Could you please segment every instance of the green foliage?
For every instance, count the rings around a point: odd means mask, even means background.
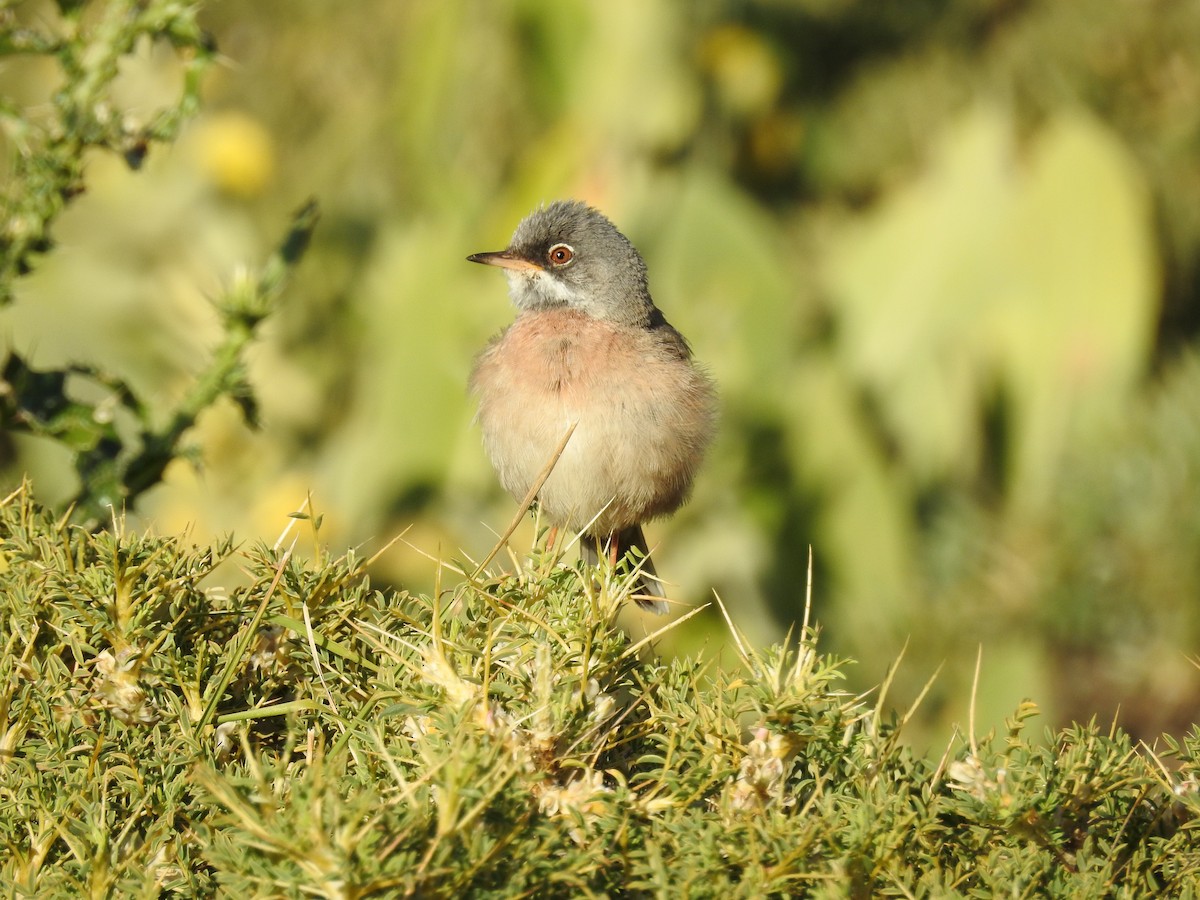
[[[697,660],[662,661],[653,654],[654,634],[636,642],[614,623],[629,586],[609,570],[583,573],[537,552],[510,575],[463,576],[433,597],[371,590],[356,555],[303,563],[278,548],[189,547],[179,540],[114,532],[96,535],[39,512],[23,488],[0,504],[0,620],[6,622],[0,686],[0,880],[17,896],[326,896],[683,896],[696,897],[957,895],[1130,896],[1188,895],[1200,888],[1200,848],[1195,835],[1200,734],[1167,747],[1174,769],[1118,731],[1080,725],[1039,742],[1025,736],[1035,706],[1024,703],[1002,737],[956,738],[936,767],[899,741],[901,718],[838,687],[847,665],[818,653],[813,632],[760,652],[735,633],[741,669],[732,673]],[[238,554],[247,585],[225,591],[221,565]]]
[[[0,210],[4,223],[0,235],[0,305],[13,302],[13,278],[29,273],[37,258],[53,247],[52,226],[67,204],[86,189],[84,168],[87,151],[95,148],[121,155],[132,168],[138,168],[154,144],[171,141],[198,106],[201,80],[216,51],[196,20],[197,4],[172,0],[120,0],[102,5],[63,0],[57,4],[60,19],[52,30],[43,19],[37,27],[24,24],[10,2],[0,7],[0,58],[31,54],[52,59],[61,71],[62,83],[50,98],[48,116],[43,108],[35,115],[7,98],[0,98],[0,114],[5,129],[18,149]],[[148,117],[119,106],[113,93],[123,57],[130,55],[140,41],[166,40],[186,62],[178,100]]]
[[[1002,455],[1003,499],[1018,511],[1046,504],[1066,444],[1127,401],[1148,358],[1155,315],[1155,269],[1148,239],[1148,213],[1137,171],[1119,143],[1094,121],[1065,115],[1040,131],[1027,147],[1025,164],[1017,168],[1010,124],[1004,115],[984,108],[973,113],[939,144],[937,161],[921,179],[846,226],[826,265],[826,283],[839,312],[838,350],[857,387],[869,394],[914,490],[942,481],[969,481],[981,476],[988,452]],[[1007,418],[1003,444],[989,446],[979,402],[995,392],[1003,393]],[[914,247],[903,238],[916,233],[923,239]]]
[[[935,526],[939,542],[957,547],[952,562],[930,560],[929,569],[938,573],[937,595],[945,599],[932,611],[957,633],[986,633],[1008,621],[1022,622],[1021,640],[1040,642],[1065,716],[1082,720],[1114,714],[1113,697],[1136,698],[1122,707],[1122,724],[1144,736],[1166,729],[1180,735],[1196,724],[1190,684],[1196,670],[1178,649],[1198,646],[1200,631],[1192,600],[1200,589],[1200,573],[1195,564],[1200,525],[1200,359],[1189,350],[1161,375],[1135,411],[1116,408],[1096,423],[1093,445],[1071,447],[1061,468],[1055,503],[1036,514],[997,521],[976,506],[943,510]]]
[[[1195,335],[1200,193],[1195,150],[1200,129],[1200,7],[1191,2],[1134,3],[983,0],[881,4],[872,0],[603,4],[582,0],[465,5],[367,1],[355,17],[313,0],[212,5],[203,19],[239,67],[213,79],[212,104],[249,114],[273,137],[279,174],[258,205],[277,210],[296,183],[323,196],[327,227],[261,380],[288,387],[264,399],[265,439],[213,437],[209,479],[147,512],[252,532],[264,526],[245,514],[316,491],[349,545],[416,523],[414,544],[478,549],[511,511],[467,426],[472,412],[462,390],[472,355],[510,316],[500,285],[462,264],[464,254],[499,245],[533,205],[574,194],[605,208],[645,253],[656,298],[721,386],[721,434],[688,509],[651,529],[663,573],[692,599],[718,588],[765,640],[794,619],[809,544],[815,548],[827,642],[866,664],[848,676],[860,687],[879,675],[873,651],[912,639],[916,675],[899,674],[898,692],[914,693],[932,664],[946,658],[954,675],[935,686],[929,715],[949,707],[982,639],[987,645],[980,718],[994,724],[1024,693],[1037,692],[1053,721],[1148,706],[1140,690],[1074,704],[1056,667],[1066,647],[1031,631],[1071,632],[1053,587],[1026,574],[1057,549],[1042,517],[1088,505],[1092,485],[1066,476],[1086,456],[1103,469],[1109,416],[1130,421],[1154,390],[1146,377]],[[1192,627],[1163,632],[1155,653],[1092,660],[1101,671],[1193,654]],[[380,577],[429,588],[420,557],[397,547],[381,561]],[[1163,576],[1138,602],[1195,609],[1187,579]],[[690,648],[721,622],[706,614],[666,639]],[[1195,704],[1196,680],[1171,679],[1181,708]],[[1139,715],[1139,735],[1181,724]],[[1086,562],[1063,547],[1059,565],[1081,571]],[[1111,611],[1111,596],[1074,598]]]
[[[35,372],[19,354],[11,352],[2,374],[5,387],[0,403],[0,425],[11,432],[23,432],[59,443],[71,452],[80,486],[72,505],[79,520],[95,524],[161,481],[166,465],[183,453],[181,441],[203,411],[225,396],[235,401],[250,424],[257,423],[257,404],[245,375],[243,356],[260,323],[272,310],[290,271],[303,253],[317,219],[317,206],[312,202],[297,213],[284,244],[256,278],[244,277],[218,306],[225,338],[188,394],[164,424],[124,381],[90,366],[76,364],[62,370]],[[73,399],[68,388],[74,376],[89,380],[106,392],[98,402]],[[137,432],[131,441],[121,429],[121,415],[132,415]]]
[[[151,3],[123,0],[100,7],[96,16],[84,15],[87,4],[60,2],[56,28],[22,26],[13,10],[0,7],[0,58],[21,54],[51,58],[61,71],[62,84],[52,95],[48,115],[0,97],[0,115],[16,151],[0,207],[0,304],[13,303],[15,279],[30,272],[37,259],[53,249],[52,228],[68,203],[86,189],[84,165],[90,150],[118,153],[132,169],[138,169],[153,145],[172,141],[198,104],[201,77],[215,53],[211,40],[196,23],[196,5],[165,0]],[[166,465],[185,452],[181,440],[203,411],[224,397],[234,400],[251,426],[257,424],[257,405],[244,371],[244,353],[262,320],[272,311],[289,273],[303,254],[317,220],[317,206],[311,202],[297,213],[282,246],[257,275],[244,275],[216,304],[224,338],[184,399],[165,417],[156,414],[123,378],[85,362],[40,372],[18,353],[11,351],[0,375],[0,427],[11,433],[25,433],[61,445],[70,455],[80,484],[71,505],[78,520],[96,525],[161,481]],[[140,113],[120,108],[115,97],[121,62],[145,41],[167,41],[184,64],[178,99],[143,122]],[[84,399],[89,389],[101,399]]]
[[[92,120],[123,131],[83,154],[88,193],[33,192],[52,211],[59,252],[26,256],[36,265],[0,318],[26,368],[59,380],[74,360],[107,377],[66,376],[63,433],[100,445],[112,437],[88,407],[129,385],[153,418],[120,410],[112,427],[132,460],[140,431],[160,432],[222,336],[204,330],[223,272],[266,255],[257,236],[273,234],[298,192],[322,196],[323,223],[303,278],[244,362],[268,428],[252,433],[225,402],[186,433],[206,460],[203,479],[182,465],[129,509],[139,521],[258,535],[310,490],[327,504],[326,538],[349,547],[411,525],[414,545],[479,550],[512,512],[469,428],[471,409],[463,389],[472,355],[510,316],[501,285],[461,261],[466,253],[498,246],[534,204],[575,195],[605,208],[646,254],[655,297],[721,386],[721,433],[690,506],[650,531],[662,573],[693,600],[717,588],[761,642],[776,638],[797,614],[808,546],[814,546],[826,646],[864,661],[845,673],[852,689],[866,688],[907,639],[913,664],[896,675],[895,694],[913,697],[936,662],[948,666],[911,727],[944,731],[983,641],[979,720],[996,725],[1023,695],[1036,695],[1053,723],[1121,716],[1138,737],[1191,727],[1200,687],[1185,655],[1196,653],[1195,529],[1168,524],[1186,517],[1194,393],[1159,391],[1157,373],[1173,384],[1174,358],[1199,332],[1200,6],[1193,2],[768,0],[607,4],[576,0],[475,4],[360,0],[354,15],[322,0],[208,4],[26,1],[0,4],[22,51],[6,53],[0,79],[10,173],[62,131],[58,94],[76,73],[121,53],[88,95],[103,100]],[[11,486],[33,471],[41,496],[70,499],[79,489],[41,441],[20,440],[4,475]],[[156,143],[135,177],[122,160],[142,128],[189,106],[202,77],[204,107],[165,154]],[[397,544],[380,559],[376,577],[428,591],[432,580],[421,556]],[[711,611],[662,637],[670,650],[726,639]],[[80,450],[81,479],[119,485],[107,453]],[[157,21],[175,26],[103,49],[95,40]],[[1151,428],[1146,407],[1174,409]]]

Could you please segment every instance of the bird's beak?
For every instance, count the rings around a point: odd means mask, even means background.
[[[479,253],[473,254],[467,257],[468,261],[516,271],[536,271],[543,268],[535,263],[516,255],[509,250]]]

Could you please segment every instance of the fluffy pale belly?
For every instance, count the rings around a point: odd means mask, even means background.
[[[685,500],[713,429],[714,399],[710,382],[685,359],[670,353],[647,332],[619,328],[571,311],[524,315],[480,356],[470,383],[480,402],[478,417],[487,452],[504,487],[516,498],[524,497],[573,422],[576,429],[538,497],[545,519],[565,528],[604,535],[676,509]]]

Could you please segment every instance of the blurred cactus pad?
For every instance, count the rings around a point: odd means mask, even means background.
[[[1191,0],[938,2],[477,0],[188,2],[181,0],[0,0],[0,458],[7,680],[0,687],[0,867],[27,893],[330,893],[672,893],[906,894],[1007,891],[1072,895],[1192,892],[1193,745],[1200,686],[1200,56],[1200,5]],[[567,560],[544,559],[528,517],[484,573],[472,574],[516,512],[485,461],[464,387],[474,354],[513,317],[502,280],[463,259],[505,245],[516,222],[540,203],[568,196],[601,208],[644,253],[655,299],[721,388],[720,433],[688,506],[647,533],[679,611],[667,624],[617,613],[619,586],[602,595]],[[290,556],[272,544],[297,509],[320,508]],[[1033,697],[1047,728],[1029,729]]]

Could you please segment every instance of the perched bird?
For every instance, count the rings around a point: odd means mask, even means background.
[[[715,428],[716,398],[713,381],[693,364],[687,340],[669,324],[651,299],[644,260],[626,237],[601,213],[578,201],[557,201],[534,211],[518,225],[507,250],[470,255],[467,260],[503,268],[518,317],[478,355],[470,380],[486,451],[504,487],[517,499],[526,496],[572,425],[575,429],[537,496],[543,519],[556,528],[581,533],[584,559],[594,564],[605,549],[614,563],[634,547],[641,552],[641,568],[635,598],[643,607],[665,613],[665,593],[651,564],[641,522],[672,513],[685,502]]]

